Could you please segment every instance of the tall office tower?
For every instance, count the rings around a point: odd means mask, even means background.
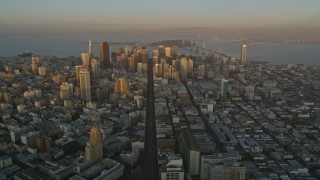
[[[91,128],[90,135],[90,139],[85,148],[86,159],[92,164],[94,164],[102,160],[103,158],[103,148],[101,136],[100,132],[98,127],[95,126]]]
[[[46,74],[47,68],[43,66],[39,67],[38,68],[38,72],[40,76],[45,76]]]
[[[177,60],[172,60],[172,64],[170,65],[175,66],[177,65]]]
[[[119,94],[125,94],[129,96],[131,95],[131,93],[129,89],[129,84],[128,86],[129,82],[128,81],[122,78],[119,79],[118,78],[114,86],[114,93]]]
[[[164,78],[172,78],[173,70],[174,72],[174,68],[172,65],[168,67],[168,68],[164,73]]]
[[[119,55],[123,52],[123,48],[119,47],[115,49],[116,55],[119,56],[121,56]]]
[[[136,55],[137,54],[131,54],[129,62],[129,68],[130,72],[136,72],[137,68]]]
[[[109,48],[109,44],[106,42],[101,42],[99,46],[100,53],[101,67],[103,69],[112,68],[111,66],[110,55]]]
[[[158,63],[154,63],[153,61],[154,66],[153,67],[153,76],[156,77],[158,76],[159,70],[159,64]]]
[[[177,57],[178,53],[178,47],[177,46],[173,46],[172,49],[172,55],[175,59]]]
[[[171,47],[165,47],[165,57],[171,57]]]
[[[140,51],[141,55],[141,61],[142,63],[146,63],[147,65],[149,57],[148,56],[148,50],[146,49],[144,49]]]
[[[187,79],[188,66],[188,62],[186,58],[182,58],[180,61],[180,72],[181,78],[185,79],[186,77]]]
[[[148,73],[147,94],[146,113],[146,117],[145,138],[145,144],[146,166],[147,178],[145,179],[154,180],[158,180],[159,178],[159,173],[157,157],[156,140],[156,132],[155,111],[154,91],[153,72],[153,63],[152,59],[148,59]]]
[[[243,45],[242,43],[241,54],[241,65],[244,65],[246,62],[246,57],[247,45],[245,42]]]
[[[158,45],[159,56],[157,57],[161,58],[165,58],[165,50],[164,46],[160,45],[159,47]]]
[[[141,75],[143,67],[143,63],[137,63],[137,73],[140,73]]]
[[[155,64],[154,67],[154,76],[159,77],[163,77],[163,64],[157,63],[159,64]]]
[[[126,47],[124,51],[127,56],[130,54],[131,50],[131,48],[130,47]]]
[[[203,65],[199,65],[198,68],[198,79],[203,79],[205,75],[205,65],[201,64]]]
[[[92,57],[93,55],[92,46],[92,42],[90,38],[89,42],[89,46],[88,49],[89,57]]]
[[[168,71],[168,70],[170,66],[168,63],[164,63],[162,64],[163,66],[163,76],[165,72]]]
[[[162,59],[159,59],[159,63],[162,64],[168,63],[166,62],[168,61],[164,58],[160,58]]]
[[[100,60],[92,59],[91,64],[92,73],[93,77],[95,77],[99,78],[100,76]]]
[[[90,54],[88,53],[81,53],[82,65],[83,65],[88,67],[90,63]]]
[[[187,73],[193,73],[193,60],[192,59],[188,59],[187,68]]]
[[[83,65],[78,65],[80,66],[75,66],[75,71],[76,77],[78,84],[80,81],[80,70],[83,69],[88,70],[88,67]]]
[[[112,65],[116,62],[117,58],[116,52],[111,52],[111,60],[110,64]],[[112,68],[112,67],[111,66],[111,68]]]
[[[147,64],[145,63],[137,63],[137,73],[141,73],[139,74],[147,72]]]
[[[176,67],[170,66],[166,72],[165,76],[167,77],[165,78],[173,79],[177,82],[180,82],[180,78],[179,73],[175,68]]]
[[[126,54],[125,53],[121,53],[119,60],[120,69],[127,70],[128,68],[128,58]]]
[[[224,78],[221,79],[221,83],[220,92],[221,98],[225,100],[227,98],[228,88],[228,80],[227,80]]]
[[[63,82],[60,86],[60,97],[63,101],[64,100],[68,98],[73,95],[74,86],[71,82],[70,84],[66,82]]]
[[[81,99],[86,102],[91,102],[91,87],[90,76],[90,72],[86,69],[80,69],[80,75],[79,73],[80,81],[80,89]]]
[[[38,56],[34,56],[33,54],[32,59],[32,72],[35,74],[39,73],[38,72],[39,61],[39,57]]]
[[[164,64],[166,63],[159,63],[158,66],[158,75],[159,77],[163,77],[164,71]]]
[[[154,57],[156,57],[154,56],[159,57],[159,50],[153,50],[152,52],[152,56]]]
[[[153,56],[153,64],[158,64],[159,62],[159,58],[157,56]]]

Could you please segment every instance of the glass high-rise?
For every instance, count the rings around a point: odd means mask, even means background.
[[[80,69],[80,76],[79,74],[80,80],[80,87],[81,99],[86,102],[91,102],[91,86],[90,77],[90,73],[85,67],[84,69]]]
[[[241,53],[241,63],[243,66],[246,62],[246,58],[247,44],[242,44]]]
[[[99,46],[100,53],[101,67],[103,69],[112,68],[111,66],[110,55],[109,48],[109,44],[106,42],[101,42]]]

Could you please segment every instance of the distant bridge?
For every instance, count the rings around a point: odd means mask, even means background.
[[[214,50],[204,47],[198,45],[194,45],[190,47],[193,47],[197,49],[200,49],[205,51],[212,52],[215,54],[216,54],[222,57],[226,57],[231,59],[233,57],[226,54],[219,52],[215,50]],[[187,46],[182,46],[185,48],[186,48],[191,46]],[[238,60],[240,59],[235,59]]]
[[[217,55],[221,56],[229,58],[232,58],[232,56],[227,55],[223,53],[213,50],[212,50],[208,48],[202,47],[198,45],[193,46],[196,47],[196,48],[204,50],[209,52],[213,52],[215,54],[219,54]]]
[[[132,42],[134,41],[130,42],[132,41],[125,42],[121,42],[109,41],[105,41],[110,45],[132,45],[141,44],[145,44],[145,42]],[[100,44],[101,42],[92,41],[92,44]],[[88,42],[84,43],[81,44],[88,44]]]

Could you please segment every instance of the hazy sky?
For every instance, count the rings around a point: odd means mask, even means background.
[[[40,29],[65,28],[69,27],[76,28],[133,28],[163,28],[186,27],[196,27],[200,26],[209,27],[284,27],[320,27],[320,0],[2,0],[0,7],[0,26],[3,31],[10,31],[14,29]]]

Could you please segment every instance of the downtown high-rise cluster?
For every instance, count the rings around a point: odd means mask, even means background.
[[[124,47],[105,42],[97,43],[89,40],[88,52],[81,53],[79,57],[60,58],[53,56],[39,56],[28,53],[13,57],[9,57],[9,61],[3,62],[3,67],[0,73],[0,178],[31,179],[156,179],[180,180],[187,179],[307,179],[318,178],[319,161],[318,154],[319,95],[316,83],[320,73],[319,67],[291,64],[273,65],[251,60],[250,42],[240,43],[238,57],[231,57],[223,53],[223,49],[215,51],[186,40],[170,40],[147,45],[139,43],[131,44],[123,43]],[[97,48],[101,51],[97,55],[92,52]]]

